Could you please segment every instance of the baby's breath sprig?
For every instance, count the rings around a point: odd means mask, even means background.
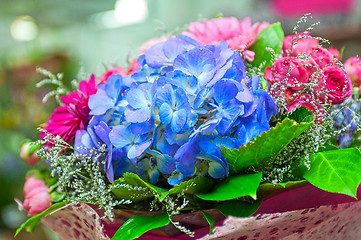
[[[125,204],[130,204],[133,202],[129,199],[114,200],[112,193],[104,176],[103,170],[104,162],[104,158],[106,155],[106,146],[102,146],[98,149],[84,149],[90,151],[89,155],[82,154],[58,136],[55,136],[41,129],[46,135],[43,140],[39,140],[36,144],[40,144],[44,146],[38,151],[38,155],[49,163],[52,176],[57,177],[59,188],[67,194],[66,201],[73,203],[77,203],[82,202],[99,205],[99,208],[103,208],[105,212],[104,217],[107,217],[112,220],[113,218],[113,214],[112,210],[117,206]],[[51,147],[47,147],[46,144],[51,144]],[[66,152],[70,152],[71,153],[63,154]]]

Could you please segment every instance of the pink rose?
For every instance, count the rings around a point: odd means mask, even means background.
[[[300,33],[296,35],[294,35],[286,36],[283,41],[283,45],[282,54],[284,56],[293,56],[295,57],[299,55],[306,54],[310,53],[311,50],[318,47],[319,43],[319,40],[309,37],[312,36],[308,33]],[[296,38],[301,37],[301,36],[305,38],[297,39],[296,41]],[[291,48],[292,45],[292,50]]]
[[[31,175],[26,178],[26,180],[24,186],[23,192],[25,199],[23,205],[23,206],[27,212],[28,210],[28,216],[33,216],[38,214],[42,212],[51,206],[52,204],[51,196],[50,196],[48,188],[44,181],[35,177],[35,175]]]
[[[333,56],[327,49],[320,47],[316,47],[318,48],[310,49],[311,53],[310,57],[308,61],[310,63],[315,67],[318,69],[321,68],[323,68],[332,61],[334,57]]]
[[[33,165],[38,162],[40,158],[36,153],[37,149],[39,149],[35,146],[32,146],[29,142],[25,143],[21,146],[20,154],[20,158],[24,160],[27,164],[32,165]]]
[[[341,56],[339,51],[337,50],[339,49],[334,48],[331,48],[327,49],[332,55],[334,59],[338,60],[339,61],[341,60]]]
[[[319,85],[316,89],[315,95],[316,93],[322,102],[326,101],[326,94],[328,99],[327,101],[331,101],[332,104],[341,104],[344,100],[352,95],[352,85],[350,77],[346,75],[346,74],[339,66],[334,65],[328,66],[323,69],[324,78],[320,80]]]
[[[303,106],[310,110],[314,113],[316,109],[320,109],[320,105],[313,101],[312,96],[309,94],[300,94],[296,99],[287,106],[287,112],[289,112],[293,110],[302,106]]]
[[[361,86],[361,58],[359,57],[352,57],[348,59],[347,59],[344,64],[345,69],[348,75],[350,76],[352,83],[353,86],[357,87]]]
[[[307,68],[304,66],[300,60],[293,57],[284,57],[276,60],[273,66],[266,68],[264,76],[267,81],[272,85],[276,83],[283,85],[292,90],[298,90],[304,87],[302,85],[303,84],[308,82],[309,77]],[[286,75],[289,74],[286,81]],[[294,85],[301,84],[300,86],[296,86]]]

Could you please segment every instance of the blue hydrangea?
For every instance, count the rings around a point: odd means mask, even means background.
[[[78,145],[98,148],[100,144],[106,144],[109,153],[107,157],[105,170],[110,181],[128,171],[136,172],[144,179],[154,184],[161,179],[167,179],[169,184],[174,185],[194,176],[207,175],[216,179],[228,176],[229,172],[228,163],[221,154],[220,147],[237,148],[270,128],[269,123],[270,119],[277,111],[275,103],[267,92],[259,88],[259,80],[257,76],[248,77],[241,55],[236,51],[227,48],[227,44],[223,42],[217,46],[211,45],[202,46],[189,37],[181,35],[156,44],[137,60],[141,66],[134,74],[123,77],[119,75],[112,75],[105,84],[98,86],[98,93],[89,98],[89,107],[95,123],[85,131],[80,132],[77,138]]]

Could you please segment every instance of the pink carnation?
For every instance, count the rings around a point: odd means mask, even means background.
[[[227,41],[228,47],[234,50],[246,51],[245,54],[248,60],[254,60],[248,58],[252,58],[253,54],[252,53],[248,53],[247,49],[256,41],[260,32],[269,26],[269,22],[256,23],[252,25],[250,18],[246,18],[242,20],[239,20],[233,17],[223,17],[209,20],[205,20],[202,22],[191,22],[188,28],[188,32],[182,33],[194,39],[202,45],[209,45],[207,44],[217,45],[223,41]]]
[[[347,59],[344,64],[345,69],[348,75],[350,76],[353,86],[357,87],[361,86],[361,58],[359,57],[352,57],[348,59]]]
[[[54,135],[59,135],[65,142],[70,143],[75,137],[75,133],[79,130],[84,130],[87,126],[90,119],[89,114],[90,110],[88,106],[88,102],[89,96],[95,94],[96,92],[95,76],[93,75],[89,78],[89,82],[85,81],[80,81],[79,89],[75,91],[70,93],[66,96],[62,96],[61,99],[64,105],[57,107],[52,114],[45,126],[44,129],[50,133]],[[43,131],[40,135],[43,140],[46,135]]]
[[[38,214],[42,212],[51,206],[52,204],[51,196],[50,196],[48,188],[44,181],[35,177],[34,175],[29,175],[26,179],[24,186],[23,192],[25,199],[23,205],[23,206],[27,212],[28,210],[28,216],[33,216]]]
[[[323,69],[324,78],[320,81],[315,93],[323,103],[326,101],[326,95],[328,100],[327,101],[331,101],[332,104],[341,104],[344,100],[352,95],[352,85],[350,77],[346,75],[344,71],[338,66],[332,65],[333,66],[328,66]]]

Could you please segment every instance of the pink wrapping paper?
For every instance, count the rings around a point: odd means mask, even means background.
[[[169,225],[160,229],[152,230],[138,239],[157,240],[174,239],[178,240],[195,239],[260,239],[361,239],[361,227],[359,227],[361,219],[361,202],[345,195],[329,193],[309,185],[303,187],[282,193],[264,201],[259,209],[253,216],[246,218],[229,217],[218,222],[213,235],[208,235],[209,228],[204,218],[198,213],[176,216],[174,220],[189,224],[198,228],[195,232],[195,238],[182,234]],[[46,217],[43,222],[57,233],[64,240],[80,239],[89,240],[109,240],[125,219],[120,218],[112,222],[106,219],[101,219],[102,213],[97,207],[82,203],[77,205],[70,205]],[[219,219],[219,213],[211,211],[212,215]],[[132,217],[132,213],[128,213],[128,217]],[[359,189],[357,196],[361,195]]]

